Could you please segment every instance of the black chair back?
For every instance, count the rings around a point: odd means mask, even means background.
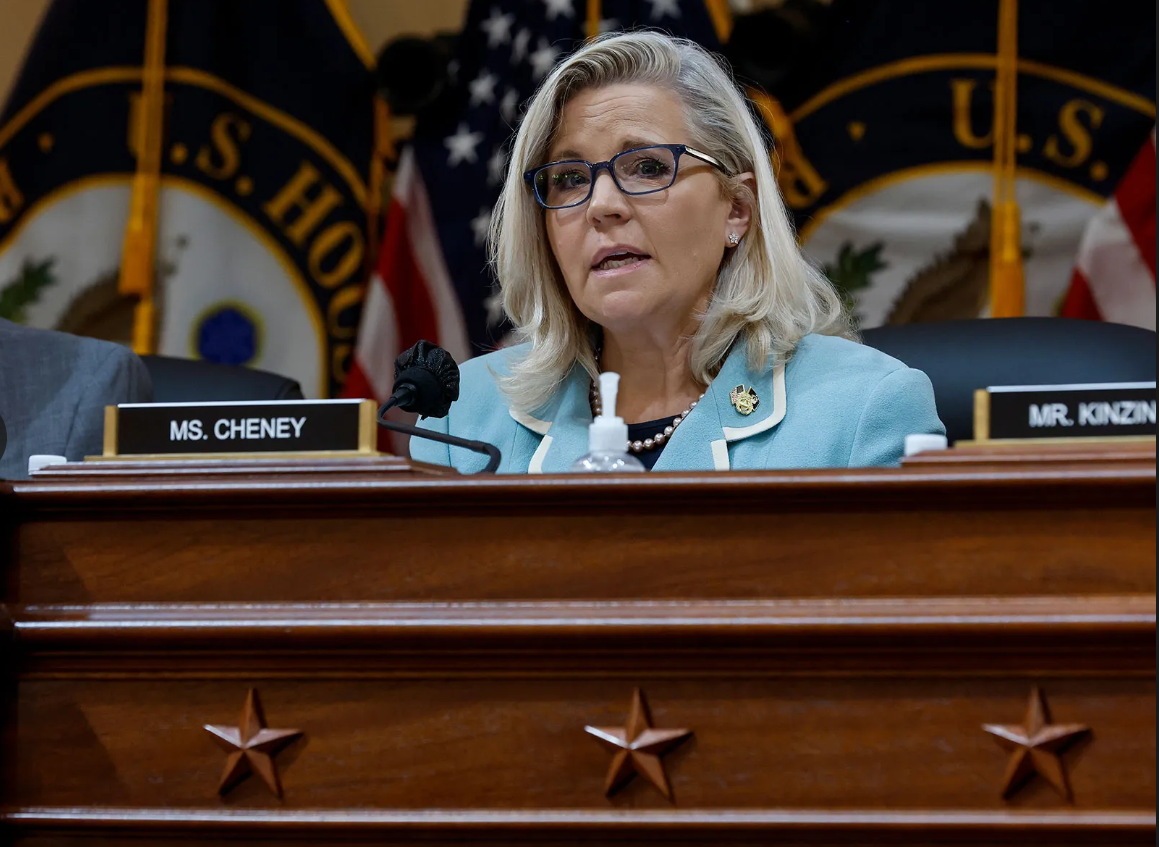
[[[154,400],[159,403],[190,402],[274,400],[301,400],[303,396],[299,383],[292,379],[269,372],[242,367],[156,355],[147,355],[141,357],[150,375],[154,390]]]
[[[974,390],[991,386],[1131,382],[1150,382],[1156,380],[1156,335],[1153,331],[1125,325],[1073,319],[1031,317],[1025,318],[960,320],[877,327],[861,332],[864,343],[927,373],[933,385],[938,411],[951,442],[973,438]]]

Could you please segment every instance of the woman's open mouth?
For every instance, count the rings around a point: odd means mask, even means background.
[[[647,255],[631,253],[617,253],[609,256],[593,266],[592,270],[600,275],[609,274],[616,271],[629,272],[649,261],[651,257]]]

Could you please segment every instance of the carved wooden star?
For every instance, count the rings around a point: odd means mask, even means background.
[[[273,757],[276,753],[302,734],[300,730],[267,728],[257,691],[250,689],[237,727],[214,725],[208,725],[204,727],[229,754],[218,788],[219,795],[223,796],[252,772],[256,772],[278,798],[282,798],[282,789]]]
[[[622,728],[603,728],[586,726],[585,730],[615,752],[606,780],[605,792],[610,797],[629,782],[636,773],[640,773],[668,799],[672,799],[671,791],[661,757],[694,733],[689,729],[654,729],[642,690],[635,689],[627,725]]]
[[[1011,797],[1037,773],[1046,779],[1069,803],[1073,798],[1063,763],[1058,754],[1083,734],[1089,732],[1089,727],[1079,724],[1052,724],[1047,721],[1045,703],[1041,691],[1035,686],[1030,695],[1025,725],[984,725],[982,729],[995,736],[1000,746],[1012,752],[1006,772],[1002,795],[1005,800]]]

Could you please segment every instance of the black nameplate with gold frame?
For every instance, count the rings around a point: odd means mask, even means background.
[[[978,390],[975,394],[975,441],[1054,440],[1141,438],[1154,438],[1156,434],[1156,382],[1151,382],[1073,385],[996,386]]]
[[[154,404],[124,404],[106,407],[103,457],[156,457],[271,454],[352,455],[376,453],[376,402],[368,399],[338,399],[333,400],[261,401]]]

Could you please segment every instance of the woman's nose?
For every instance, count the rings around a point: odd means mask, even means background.
[[[626,197],[615,183],[610,173],[602,170],[595,178],[588,204],[588,214],[590,219],[595,220],[610,216],[623,217],[627,215],[629,208]]]

